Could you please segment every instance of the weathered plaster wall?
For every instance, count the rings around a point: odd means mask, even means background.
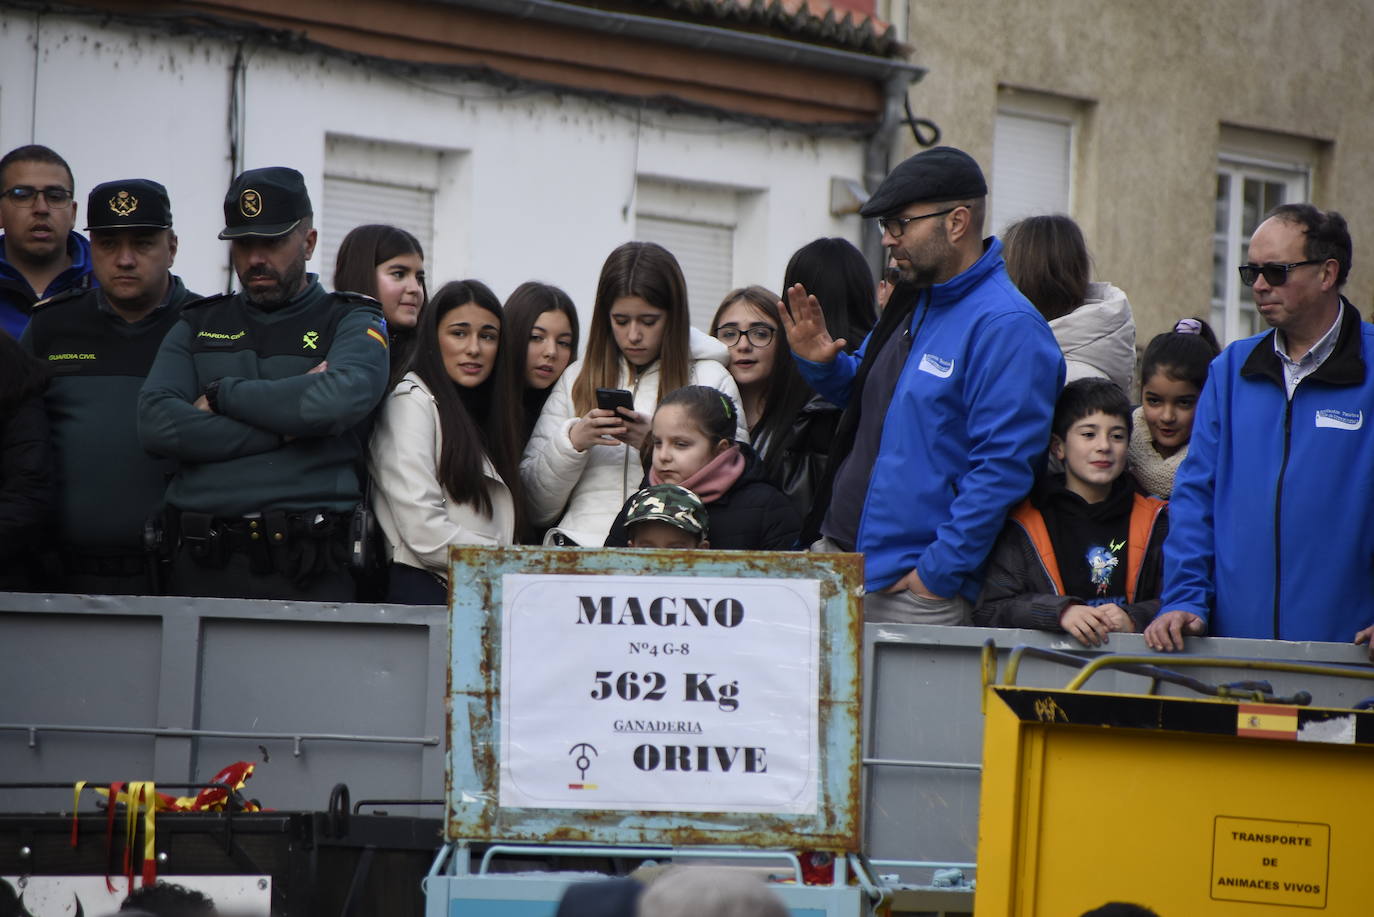
[[[1316,0],[1299,4],[1281,0],[1097,0],[968,0],[959,4],[912,0],[906,4],[915,61],[930,71],[911,93],[914,110],[941,125],[946,143],[965,148],[990,168],[999,85],[1069,96],[1089,102],[1075,173],[1074,217],[1084,226],[1099,276],[1125,288],[1135,309],[1141,345],[1184,314],[1207,315],[1210,306],[1213,206],[1220,126],[1224,124],[1295,135],[1327,145],[1314,170],[1314,203],[1343,212],[1350,224],[1356,255],[1347,294],[1367,317],[1374,308],[1374,116],[1374,3]]]

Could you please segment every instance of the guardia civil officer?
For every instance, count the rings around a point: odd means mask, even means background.
[[[48,366],[52,378],[44,398],[56,460],[58,554],[50,558],[53,578],[46,585],[53,590],[84,593],[157,594],[157,559],[145,550],[145,525],[160,510],[172,462],[149,455],[140,444],[137,431],[137,396],[165,335],[178,319],[183,304],[197,298],[171,270],[178,247],[167,190],[161,184],[144,178],[98,184],[89,194],[86,210],[93,271],[99,289],[74,289],[37,303],[20,343]]]
[[[175,547],[169,594],[347,602],[355,592],[348,567],[349,520],[362,496],[359,477],[365,445],[357,430],[382,397],[388,374],[387,339],[379,303],[358,294],[328,293],[305,268],[317,241],[311,204],[300,172],[277,167],[245,171],[233,181],[224,203],[226,226],[219,238],[230,240],[232,262],[243,291],[210,297],[190,305],[164,341],[139,398],[139,434],[146,449],[181,462],[167,490],[167,538]]]

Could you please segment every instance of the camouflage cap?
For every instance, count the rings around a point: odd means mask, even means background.
[[[707,512],[700,498],[690,490],[675,484],[659,484],[642,489],[633,495],[628,502],[625,523],[626,527],[645,521],[658,521],[666,523],[693,535],[703,537],[707,536]]]

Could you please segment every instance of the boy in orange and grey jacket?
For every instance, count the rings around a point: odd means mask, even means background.
[[[1139,632],[1157,614],[1162,583],[1163,542],[1167,531],[1167,503],[1139,493],[1126,468],[1126,451],[1130,436],[1131,411],[1128,399],[1118,386],[1104,379],[1082,379],[1066,385],[1056,405],[1050,451],[1064,464],[1064,474],[1043,476],[1029,497],[1012,511],[991,554],[982,593],[974,614],[975,624],[1065,631],[1087,646],[1102,646],[1111,632]]]

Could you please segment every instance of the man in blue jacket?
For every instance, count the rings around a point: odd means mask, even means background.
[[[1374,490],[1374,419],[1363,412],[1374,407],[1374,330],[1340,293],[1351,267],[1352,242],[1343,216],[1304,203],[1276,207],[1253,233],[1240,279],[1252,288],[1256,308],[1274,330],[1230,344],[1214,363],[1198,404],[1188,455],[1177,474],[1170,505],[1171,529],[1166,544],[1162,611],[1145,630],[1146,643],[1157,650],[1181,650],[1186,634],[1346,643],[1359,627],[1366,642],[1374,619],[1374,519],[1367,498]]]
[[[91,284],[91,263],[88,240],[74,231],[77,212],[72,172],[63,158],[46,146],[28,145],[12,150],[0,159],[0,226],[5,232],[0,238],[0,328],[17,339],[26,327],[35,303],[70,289],[87,289]]]
[[[861,210],[862,216],[877,217],[901,275],[878,324],[852,356],[827,332],[819,303],[798,284],[786,291],[784,324],[801,372],[821,395],[845,408],[830,458],[830,481],[820,490],[808,530],[819,520],[820,550],[857,551],[865,555],[865,619],[877,622],[967,624],[981,585],[983,565],[1010,508],[1029,492],[1048,445],[1053,408],[1065,374],[1064,360],[1047,323],[1007,278],[999,240],[982,235],[988,189],[980,168],[965,152],[939,146],[909,158],[892,171]]]

